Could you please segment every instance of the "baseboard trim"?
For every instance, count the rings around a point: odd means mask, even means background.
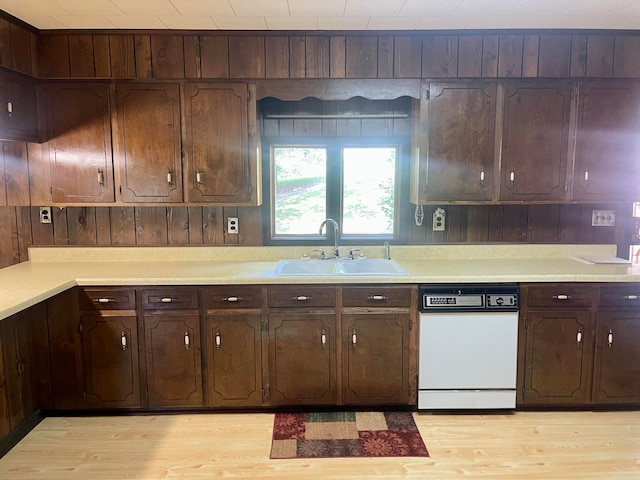
[[[25,420],[16,428],[0,441],[0,459],[7,453],[29,433],[46,417],[40,410],[38,410]]]

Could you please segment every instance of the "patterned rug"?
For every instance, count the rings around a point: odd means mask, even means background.
[[[275,413],[272,445],[270,458],[275,459],[341,457],[373,457],[430,456],[415,423],[411,412],[322,412],[318,413]]]

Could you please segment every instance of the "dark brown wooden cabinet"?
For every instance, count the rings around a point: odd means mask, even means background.
[[[182,202],[181,122],[180,115],[180,90],[178,84],[155,83],[119,83],[115,85],[116,97],[116,106],[113,121],[114,149],[114,159],[116,167],[116,185],[118,185],[119,199],[124,202]]]
[[[520,335],[518,373],[520,387],[518,403],[522,405],[583,405],[590,401],[591,372],[593,341],[593,333],[592,308],[595,304],[593,287],[589,285],[577,285],[550,284],[525,286],[521,290],[521,302]]]
[[[51,177],[52,201],[58,203],[101,203],[114,201],[113,166],[111,139],[109,89],[106,83],[61,82],[44,84],[44,91],[47,125],[47,139]]]
[[[414,191],[413,203],[422,203],[434,201],[491,201],[493,195],[496,100],[497,84],[493,82],[464,82],[430,83],[421,104],[420,122],[424,124],[414,134],[418,142],[422,139],[420,150],[426,152],[426,171],[417,172],[419,185]]]
[[[261,310],[264,295],[262,287],[230,285],[203,289],[203,302],[205,310],[206,398],[207,405],[215,407],[233,407],[237,406],[252,407],[262,406],[263,400],[263,373],[262,340],[263,318]]]
[[[579,83],[575,161],[572,199],[576,201],[638,201],[640,170],[637,159],[640,152],[640,145],[637,133],[640,129],[640,91],[638,85],[634,83],[609,81],[585,81]]]
[[[5,70],[0,70],[0,140],[40,142],[40,122],[38,114],[36,87],[36,80],[28,76]]]
[[[258,176],[258,160],[249,150],[249,131],[255,132],[255,100],[249,100],[249,89],[246,83],[186,83],[185,88],[185,189],[187,201],[237,205],[257,204],[256,193],[256,180]],[[249,111],[249,102],[253,107]]]
[[[146,360],[146,375],[149,407],[194,407],[203,405],[200,338],[200,322],[198,313],[171,312],[167,313],[145,314],[143,318],[144,324]]]
[[[640,285],[623,285],[619,286],[604,286],[600,288],[599,310],[597,316],[592,399],[593,403],[610,404],[640,404]]]
[[[566,197],[570,118],[572,107],[572,83],[565,81],[539,81],[535,82],[506,82],[503,86],[503,96],[500,163],[500,178],[499,201],[563,201]]]

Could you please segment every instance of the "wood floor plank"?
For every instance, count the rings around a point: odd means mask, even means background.
[[[47,418],[0,461],[0,480],[148,480],[171,479],[195,480],[216,478],[285,479],[445,479],[459,477],[487,479],[640,479],[640,411],[622,411],[618,412],[526,412],[486,414],[413,414],[430,454],[430,458],[363,458],[269,460],[273,415],[265,413],[229,413],[147,416]]]

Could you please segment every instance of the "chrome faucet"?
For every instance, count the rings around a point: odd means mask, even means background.
[[[324,220],[321,224],[319,228],[319,234],[322,235],[323,230],[324,226],[328,223],[332,224],[334,228],[334,242],[335,240],[334,249],[334,258],[340,258],[339,249],[339,227],[338,223],[334,220],[330,218]]]

